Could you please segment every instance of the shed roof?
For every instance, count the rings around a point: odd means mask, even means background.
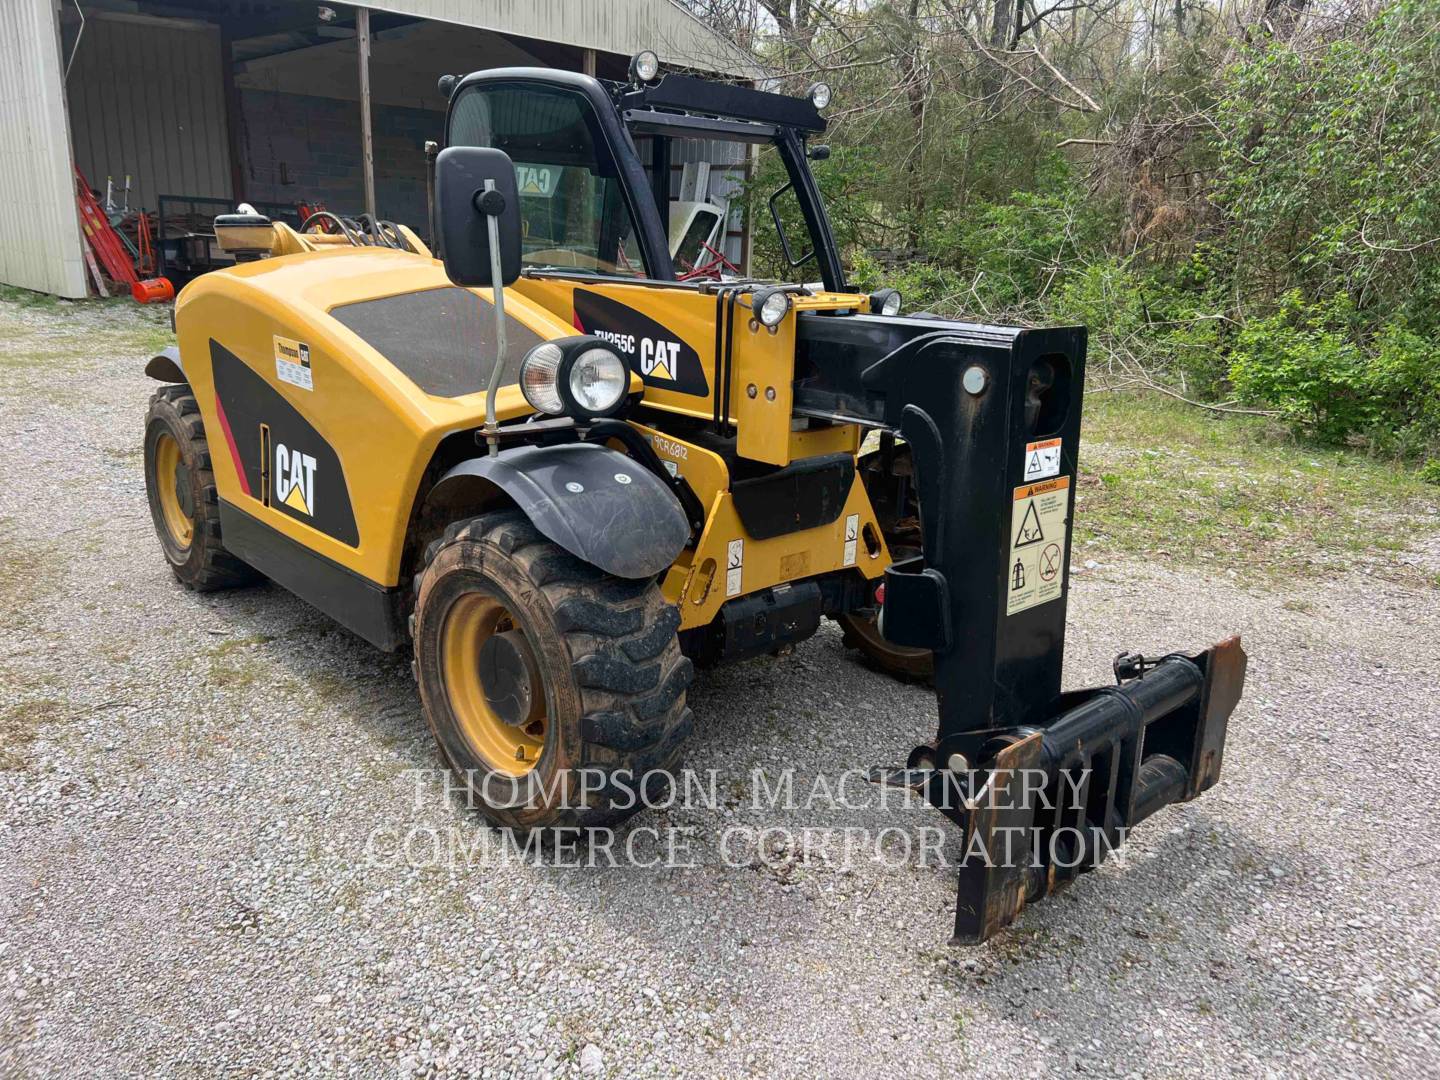
[[[627,55],[643,48],[653,49],[664,63],[757,79],[765,74],[753,56],[712,29],[676,0],[368,0],[364,5],[373,9],[475,27],[515,35]]]

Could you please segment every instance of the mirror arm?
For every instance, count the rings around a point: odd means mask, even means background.
[[[496,415],[495,400],[507,352],[506,319],[504,308],[504,291],[498,220],[497,214],[504,211],[504,199],[495,192],[494,179],[485,179],[485,194],[475,199],[476,206],[485,214],[488,233],[492,295],[496,326],[496,358],[487,382],[485,434],[489,455],[494,456],[499,453],[499,439]]]

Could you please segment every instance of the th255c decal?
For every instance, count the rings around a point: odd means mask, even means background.
[[[602,338],[627,358],[631,366],[648,385],[690,395],[708,396],[709,386],[697,352],[660,323],[625,305],[599,294],[577,288],[574,294],[574,322],[579,331]]]

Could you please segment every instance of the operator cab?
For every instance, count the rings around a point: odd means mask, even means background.
[[[819,278],[828,291],[844,290],[844,274],[828,220],[808,161],[825,155],[823,147],[807,148],[807,140],[827,126],[815,102],[828,103],[828,89],[818,86],[804,99],[671,74],[652,82],[657,65],[641,56],[632,65],[631,83],[603,81],[571,72],[533,68],[494,69],[442,80],[441,92],[450,91],[446,145],[488,147],[504,151],[514,162],[520,199],[524,273],[551,273],[674,282],[749,280],[749,224],[743,218],[741,194],[752,174],[757,146],[776,150],[788,178],[770,199],[770,214],[791,279]]]

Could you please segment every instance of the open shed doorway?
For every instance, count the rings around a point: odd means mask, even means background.
[[[65,85],[75,162],[128,244],[139,245],[139,218],[145,217],[158,247],[158,270],[176,283],[233,261],[214,244],[212,219],[246,201],[261,212],[298,226],[316,208],[354,217],[366,210],[357,10],[344,5],[276,0],[96,0],[68,0],[61,9],[62,53],[71,66]],[[440,76],[499,66],[539,66],[581,70],[587,60],[582,48],[371,10],[369,72],[375,208],[379,218],[404,223],[428,240],[425,142],[442,140],[446,104],[435,87]],[[622,73],[625,58],[598,53],[595,62],[605,76]]]
[[[274,40],[252,39],[235,42],[235,86],[241,127],[237,143],[244,192],[249,199],[322,205],[341,214],[356,215],[365,209],[357,41],[351,36],[276,52]],[[405,224],[427,237],[424,142],[442,140],[446,104],[435,88],[440,75],[497,66],[549,66],[537,55],[509,38],[482,30],[372,15],[370,75],[376,211],[380,217]]]

